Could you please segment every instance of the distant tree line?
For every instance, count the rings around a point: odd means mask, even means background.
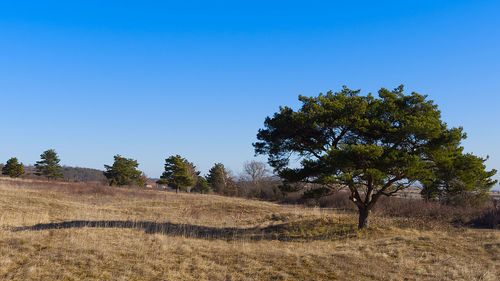
[[[55,150],[50,149],[43,152],[40,156],[41,160],[36,162],[36,164],[32,166],[22,164],[15,156],[7,160],[6,164],[1,166],[2,174],[14,178],[20,177],[29,178],[38,178],[42,177],[48,179],[53,179],[77,182],[95,182],[100,183],[107,182],[102,170],[88,168],[76,167],[62,166],[59,164],[60,160]]]
[[[78,167],[74,167],[62,166],[62,172],[64,177],[63,179],[68,181],[85,182],[94,182],[103,183],[107,181],[106,177],[104,175],[102,170],[88,168]]]
[[[214,193],[229,196],[240,196],[267,199],[275,199],[278,191],[276,178],[272,178],[266,164],[254,161],[245,163],[243,174],[238,177],[229,172],[222,163],[215,163],[206,176],[202,176],[193,163],[179,155],[173,155],[165,159],[164,171],[157,183],[174,189],[178,192]],[[59,180],[81,182],[96,182],[119,186],[144,186],[148,181],[147,176],[138,169],[139,165],[138,160],[115,155],[112,165],[104,165],[105,170],[76,167],[61,166],[59,157],[55,149],[49,149],[40,154],[40,160],[32,166],[26,166],[15,157],[8,159],[5,165],[0,166],[3,175],[11,177],[38,178],[42,177],[51,180]],[[271,182],[272,188],[268,188]]]
[[[270,171],[264,163],[253,161],[244,164],[244,171],[242,175],[238,177],[233,176],[231,172],[227,170],[222,163],[215,163],[206,176],[202,176],[194,164],[183,157],[179,155],[172,155],[165,159],[164,170],[159,180],[155,182],[159,185],[164,185],[181,192],[213,193],[228,196],[240,196],[265,199],[276,199],[283,196],[278,187],[280,181],[275,177],[271,176]],[[128,185],[144,185],[148,179],[138,168],[138,162],[133,159],[123,157],[119,155],[115,155],[113,165],[105,165],[105,174],[109,185],[123,186]]]
[[[59,164],[60,160],[57,154],[54,149],[50,149],[43,152],[40,156],[41,160],[36,162],[35,167],[27,167],[34,175],[44,177],[48,179],[59,179],[64,178],[61,165]],[[13,178],[19,177],[25,174],[26,170],[22,162],[21,164],[16,157],[12,157],[14,158],[10,158],[2,168],[2,174],[9,176]]]
[[[222,163],[215,163],[206,175],[202,176],[193,163],[179,155],[173,155],[165,159],[164,171],[156,184],[165,185],[177,191],[203,193],[212,193],[227,196],[236,196],[276,201],[289,200],[288,196],[290,185],[294,186],[293,190],[304,189],[299,193],[306,202],[314,200],[320,201],[317,190],[322,191],[320,184],[291,183],[272,173],[268,165],[262,162],[254,161],[244,162],[242,174],[236,176],[226,169]],[[43,152],[34,166],[26,166],[15,157],[8,159],[5,164],[0,166],[3,175],[13,178],[21,177],[28,178],[36,178],[43,177],[50,180],[59,180],[79,182],[94,182],[120,186],[144,186],[148,181],[147,176],[138,169],[139,164],[137,160],[115,155],[113,165],[104,165],[105,171],[88,168],[61,166],[59,157],[53,148]],[[463,156],[457,155],[464,161],[455,161],[453,165],[448,165],[440,169],[436,167],[434,173],[441,173],[433,182],[423,182],[422,197],[427,200],[437,200],[443,203],[458,205],[481,203],[487,197],[491,182],[484,184],[475,184],[480,179],[489,179],[494,172],[485,172],[483,160],[468,154]],[[464,183],[469,185],[465,188],[470,192],[464,192]],[[457,181],[457,177],[468,180]]]

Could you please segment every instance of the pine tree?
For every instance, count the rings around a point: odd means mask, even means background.
[[[340,92],[330,92],[314,97],[298,96],[303,105],[296,111],[289,107],[281,107],[279,112],[265,119],[265,128],[259,130],[257,136],[258,142],[254,144],[256,154],[268,155],[268,162],[284,181],[282,188],[284,192],[297,191],[306,188],[304,195],[309,196],[328,195],[345,186],[350,193],[350,199],[358,208],[359,217],[358,228],[367,227],[369,214],[381,196],[391,196],[419,181],[425,184],[428,194],[433,195],[444,190],[489,190],[496,181],[490,179],[497,171],[486,171],[483,163],[485,159],[463,154],[460,142],[466,137],[461,128],[450,128],[442,121],[440,112],[432,100],[427,100],[427,96],[414,93],[406,95],[402,85],[392,91],[382,88],[378,93],[378,99],[370,94],[361,96],[359,90],[351,90],[344,86]],[[443,151],[454,151],[454,153],[443,153]],[[297,160],[290,164],[290,159]]]
[[[207,193],[210,191],[210,187],[205,178],[200,176],[199,176],[195,185],[192,190],[194,192],[203,193]]]
[[[184,163],[186,167],[186,170],[188,175],[192,181],[192,183],[191,185],[195,186],[197,183],[200,176],[200,172],[196,170],[196,166],[191,162],[190,162],[186,159],[184,159]]]
[[[211,188],[215,192],[219,194],[224,194],[227,186],[227,181],[228,177],[227,172],[223,164],[221,163],[216,163],[209,171],[209,173],[207,177],[207,181]]]
[[[180,190],[186,191],[188,187],[193,185],[193,180],[191,176],[188,172],[188,168],[186,163],[190,163],[186,159],[182,158],[179,154],[174,156],[171,156],[165,160],[165,170],[161,176],[159,182],[168,184],[170,186],[175,188],[177,193]]]
[[[127,185],[136,185],[143,186],[146,182],[146,178],[141,171],[137,169],[139,165],[137,160],[126,158],[119,155],[114,155],[114,162],[112,166],[104,165],[106,170],[104,173],[109,182],[109,185],[116,185],[120,186]]]
[[[19,163],[17,158],[13,157],[8,160],[5,165],[2,169],[2,174],[9,176],[12,178],[14,178],[22,176],[25,172],[24,167],[22,163]]]
[[[48,179],[54,179],[63,178],[63,174],[61,170],[61,166],[59,164],[60,160],[57,155],[54,149],[49,149],[41,154],[40,156],[42,160],[41,161],[37,161],[35,165],[36,169],[36,175],[45,177]]]

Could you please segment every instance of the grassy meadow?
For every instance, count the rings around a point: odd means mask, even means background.
[[[358,231],[356,214],[327,209],[283,205],[239,198],[110,187],[86,184],[70,184],[43,182],[14,181],[2,179],[0,183],[0,279],[5,280],[500,280],[500,230],[476,229],[396,217],[372,216],[370,229]]]

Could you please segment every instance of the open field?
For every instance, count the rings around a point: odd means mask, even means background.
[[[11,280],[258,280],[500,280],[500,231],[493,230],[419,224],[404,218],[372,217],[372,228],[362,231],[356,231],[356,216],[325,209],[278,205],[272,203],[210,195],[178,194],[162,191],[125,189],[88,185],[0,181],[0,279]]]

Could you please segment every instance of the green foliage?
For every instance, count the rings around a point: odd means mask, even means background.
[[[204,177],[199,176],[197,180],[197,182],[191,191],[193,192],[204,193],[209,193],[210,191],[210,187],[208,183]]]
[[[163,179],[160,179],[156,181],[157,184],[166,185],[168,184],[167,180]]]
[[[200,172],[196,170],[196,166],[191,162],[187,161],[189,160],[184,159],[184,163],[186,167],[186,171],[188,175],[192,182],[191,185],[196,185],[198,181],[200,173]]]
[[[24,167],[22,163],[19,163],[17,158],[13,157],[14,158],[10,158],[2,168],[2,174],[14,178],[22,176],[25,172]]]
[[[142,172],[137,169],[139,165],[137,160],[122,157],[119,155],[114,155],[114,162],[112,166],[104,165],[106,171],[103,172],[104,176],[108,179],[110,187],[112,185],[124,186],[122,185],[137,185],[142,186],[147,182]]]
[[[314,97],[298,96],[303,105],[297,112],[288,107],[280,107],[280,111],[264,121],[265,128],[259,130],[257,137],[259,141],[254,144],[256,154],[268,154],[268,162],[284,180],[284,191],[295,190],[301,186],[309,187],[317,185],[335,190],[339,186],[346,186],[351,191],[351,199],[360,211],[359,228],[366,226],[368,214],[381,195],[390,196],[420,180],[431,180],[439,177],[439,161],[433,158],[443,149],[454,148],[458,149],[461,141],[465,136],[461,128],[448,128],[441,120],[440,112],[435,104],[425,96],[415,93],[404,95],[402,85],[392,91],[381,88],[376,98],[370,94],[363,96],[358,91],[350,90],[344,86],[341,92],[330,92]],[[291,165],[290,159],[299,159],[300,163]],[[465,161],[462,168],[476,162]],[[495,171],[485,173],[486,178],[490,177]],[[307,195],[315,195],[314,191],[308,191]],[[296,185],[299,181],[306,185]],[[327,193],[323,190],[317,193]]]
[[[176,156],[171,156],[165,160],[165,170],[162,175],[161,179],[165,183],[172,187],[176,188],[176,190],[187,190],[187,186],[188,187],[193,185],[193,180],[192,176],[188,172],[188,161],[179,155],[174,155]],[[193,166],[192,166],[194,171],[194,164]]]
[[[423,188],[421,194],[426,199],[437,199],[444,203],[456,205],[465,205],[463,204],[476,205],[485,202],[489,195],[489,190],[498,181],[490,179],[496,172],[496,170],[486,171],[486,167],[484,163],[487,159],[482,158],[469,154],[463,154],[463,148],[459,147],[451,147],[433,153],[431,156],[436,165],[430,169],[429,176],[422,180]]]
[[[225,195],[230,196],[238,196],[238,189],[237,185],[234,181],[229,175],[227,171],[222,163],[217,163],[209,170],[209,174],[207,176],[207,181],[212,190],[216,193]]]
[[[36,170],[36,175],[45,177],[48,179],[54,179],[63,178],[63,174],[61,171],[60,160],[57,155],[54,149],[49,149],[41,154],[40,156],[42,160],[36,162],[35,166]]]
[[[333,194],[331,189],[327,187],[321,186],[322,187],[307,189],[309,190],[304,191],[302,198],[305,199],[316,199],[326,196]]]
[[[209,171],[208,175],[207,176],[207,181],[212,190],[217,193],[222,194],[223,194],[226,188],[228,175],[226,170],[223,164],[221,163],[216,163]]]

